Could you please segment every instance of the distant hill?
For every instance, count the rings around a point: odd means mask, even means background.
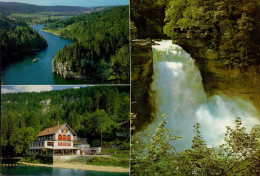
[[[95,9],[95,7],[87,7],[69,6],[39,6],[30,4],[13,2],[1,2],[0,0],[0,12],[5,15],[8,15],[12,13],[28,13],[47,12],[79,12],[88,10]]]

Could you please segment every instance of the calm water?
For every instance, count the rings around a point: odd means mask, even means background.
[[[50,175],[70,176],[76,176],[80,175],[89,176],[129,176],[129,173],[116,173],[108,172],[88,171],[83,170],[71,169],[55,168],[49,167],[29,166],[4,166],[2,167],[1,168],[1,174],[4,175],[43,175],[41,176]]]
[[[26,57],[24,60],[9,65],[5,68],[3,70],[2,76],[2,80],[5,85],[43,85],[64,84],[81,84],[88,83],[79,80],[69,79],[65,79],[58,75],[52,73],[52,61],[58,51],[64,48],[64,46],[73,43],[74,41],[69,40],[47,32],[41,31],[44,25],[32,25],[31,27],[35,30],[39,32],[48,42],[48,46],[46,49],[39,52],[31,56]],[[33,58],[38,58],[40,59],[37,63],[32,63]]]

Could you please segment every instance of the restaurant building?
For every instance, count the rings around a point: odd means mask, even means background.
[[[59,125],[45,129],[37,135],[37,139],[35,142],[31,142],[30,145],[29,150],[29,154],[32,155],[38,154],[43,155],[79,155],[80,153],[80,149],[75,147],[73,141],[74,141],[78,138],[75,132],[66,124],[61,124],[63,125]]]

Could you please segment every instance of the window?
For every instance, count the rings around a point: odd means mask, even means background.
[[[54,143],[52,142],[47,142],[47,146],[49,146],[53,147],[54,145]]]
[[[64,142],[64,146],[66,146],[66,142]]]
[[[68,146],[71,146],[71,143],[68,143]]]
[[[61,146],[61,144],[62,143],[58,142],[58,146]]]
[[[44,146],[44,142],[42,142],[42,146]]]
[[[67,136],[67,140],[71,141],[69,140],[71,140],[71,136],[69,135]]]
[[[62,135],[60,133],[58,136],[58,140],[62,140]]]
[[[66,135],[63,135],[63,140],[66,140]]]

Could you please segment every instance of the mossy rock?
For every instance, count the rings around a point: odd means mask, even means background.
[[[206,58],[210,60],[215,60],[219,58],[219,56],[218,52],[213,49],[208,49],[205,54]]]

